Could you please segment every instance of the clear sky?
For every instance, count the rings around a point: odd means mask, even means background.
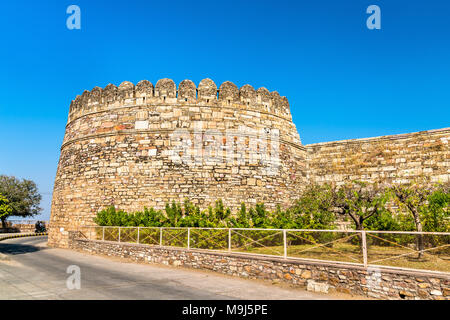
[[[192,79],[197,85],[202,78],[210,77],[219,85],[228,79],[240,87],[247,83],[257,88],[264,86],[288,97],[294,121],[304,144],[319,142],[411,132],[448,127],[450,110],[450,1],[444,0],[383,0],[360,1],[356,0],[274,1],[253,0],[221,1],[105,1],[101,0],[43,1],[0,1],[0,54],[0,173],[34,180],[43,194],[43,214],[39,218],[49,218],[51,195],[70,102],[77,95],[98,85],[103,87],[110,83],[118,85],[125,80],[135,82],[146,78],[155,84],[158,79],[168,77],[178,83],[184,79]],[[66,9],[71,3],[81,7],[81,30],[69,30],[66,26]],[[381,8],[381,30],[369,30],[366,26],[366,8],[373,3]]]

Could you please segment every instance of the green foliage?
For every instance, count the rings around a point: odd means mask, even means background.
[[[154,227],[219,227],[226,226],[224,221],[228,218],[231,213],[230,208],[224,208],[222,201],[218,200],[214,208],[209,207],[207,211],[201,211],[199,207],[195,205],[186,199],[182,205],[173,200],[171,204],[167,203],[163,211],[152,208],[144,208],[143,212],[128,213],[122,210],[118,210],[112,206],[100,211],[94,219],[94,222],[101,226],[131,226]]]
[[[9,204],[9,200],[6,198],[1,194],[0,195],[0,219],[3,221],[11,214],[12,210],[11,206]]]
[[[270,227],[271,223],[271,220],[270,213],[266,211],[265,205],[261,203],[257,203],[259,204],[256,204],[255,208],[250,208],[249,213],[251,224],[252,227],[257,228],[265,228]]]
[[[393,200],[397,203],[401,212],[407,213],[409,217],[403,220],[404,225],[402,229],[435,232],[448,232],[450,229],[450,191],[449,184],[427,185],[422,188],[423,183],[416,183],[394,186],[388,189],[388,193]]]
[[[399,218],[393,215],[387,210],[382,210],[379,214],[371,216],[363,222],[364,229],[368,230],[399,231],[401,230],[406,231],[402,228],[403,224],[403,220],[397,219]]]
[[[175,227],[230,228],[267,228],[290,229],[320,229],[333,228],[335,214],[330,211],[331,200],[330,187],[313,186],[308,188],[294,205],[286,210],[282,210],[279,206],[272,212],[266,209],[264,203],[258,203],[249,210],[243,202],[239,211],[234,216],[231,209],[225,206],[221,199],[216,201],[214,207],[209,207],[204,211],[187,199],[181,204],[174,201],[167,203],[164,211],[144,208],[144,212],[127,213],[114,207],[110,207],[100,211],[94,221],[101,226],[132,226],[155,227]]]
[[[383,189],[378,187],[378,185],[359,181],[354,181],[332,190],[333,198],[333,204],[344,214],[350,216],[354,223],[357,230],[362,230],[364,227],[364,222],[371,217],[379,215],[386,210],[385,205],[387,201],[387,197]]]
[[[249,208],[243,203],[238,211],[233,214],[231,209],[225,206],[222,200],[217,200],[214,205],[202,210],[186,198],[182,204],[175,201],[167,203],[164,210],[160,210],[144,208],[142,212],[129,213],[110,207],[100,211],[94,221],[101,226],[179,227],[222,228],[302,229],[335,229],[336,211],[340,210],[353,220],[359,229],[391,231],[416,231],[416,222],[407,210],[398,210],[394,212],[390,212],[386,204],[393,194],[390,189],[379,188],[375,185],[359,182],[354,182],[337,188],[329,185],[308,185],[291,207],[284,210],[278,206],[272,211],[267,210],[263,203],[258,203],[254,206]],[[408,197],[403,203],[407,204],[406,208],[416,205],[424,227],[424,231],[449,231],[449,213],[450,193],[448,187],[442,187],[432,191],[413,191],[406,189]],[[197,234],[197,245],[207,247],[211,245],[201,240],[203,234]],[[428,195],[427,201],[415,201],[423,194]],[[204,236],[211,233],[213,231],[205,231]],[[330,236],[323,232],[322,237]]]
[[[250,222],[249,215],[247,211],[245,203],[242,203],[239,211],[236,216],[237,217],[230,217],[229,220],[229,225],[230,227],[239,228],[249,228],[251,227]]]
[[[33,181],[24,179],[20,180],[11,176],[0,175],[0,192],[8,201],[8,210],[3,212],[0,217],[4,225],[5,220],[10,216],[16,216],[23,217],[32,216],[37,214],[42,210],[39,206],[41,200],[41,196],[38,192],[36,184]]]
[[[99,225],[106,226],[131,226],[132,220],[129,214],[122,210],[116,210],[115,206],[111,206],[106,209],[100,211],[94,219],[94,222]]]
[[[431,194],[428,198],[427,205],[421,208],[421,218],[423,225],[423,230],[433,232],[450,232],[450,192],[446,191],[443,189],[438,189]]]
[[[288,210],[290,214],[284,218],[294,220],[293,226],[297,229],[334,229],[334,223],[336,216],[333,210],[334,203],[333,200],[333,191],[331,186],[327,185],[320,186],[316,185],[312,185],[307,187],[300,198],[296,201],[295,205]]]
[[[273,214],[271,222],[271,226],[274,228],[279,229],[294,229],[301,225],[297,224],[301,221],[300,220],[296,220],[296,215],[300,212],[297,207],[293,207],[287,210],[282,210],[278,205],[277,207]]]

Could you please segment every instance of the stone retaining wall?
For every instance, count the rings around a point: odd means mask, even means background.
[[[35,232],[35,230],[36,228],[34,224],[14,224],[13,227],[14,228],[18,230],[23,233],[24,232]]]
[[[230,275],[253,279],[260,279],[278,282],[282,282],[306,288],[307,290],[326,293],[339,292],[366,296],[379,299],[421,299],[450,300],[450,274],[421,271],[407,271],[383,268],[365,268],[361,266],[333,263],[322,263],[303,260],[241,254],[237,253],[216,252],[204,250],[189,250],[181,248],[152,246],[128,243],[122,243],[81,239],[77,232],[69,232],[69,248],[93,254],[99,254],[124,258],[134,261],[209,270]]]
[[[35,225],[27,224],[15,224],[8,227],[3,229],[3,228],[0,229],[0,233],[15,233],[34,232],[35,230]]]

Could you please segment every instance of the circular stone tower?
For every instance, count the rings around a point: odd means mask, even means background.
[[[183,201],[186,197],[204,209],[218,199],[223,199],[225,205],[237,209],[243,201],[251,205],[262,201],[271,209],[278,204],[283,207],[291,203],[306,180],[306,153],[292,120],[288,100],[277,93],[263,88],[256,90],[248,84],[240,88],[230,82],[224,82],[219,89],[211,79],[203,79],[197,87],[191,80],[183,80],[178,87],[171,79],[161,79],[154,85],[145,79],[136,85],[124,81],[119,87],[109,84],[104,89],[97,87],[78,96],[71,104],[54,186],[49,235],[49,245],[67,247],[68,231],[75,230],[79,227],[94,225],[93,218],[100,209],[112,205],[130,212],[149,207],[162,208],[171,200]]]

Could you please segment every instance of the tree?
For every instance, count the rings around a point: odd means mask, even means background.
[[[439,232],[450,232],[450,225],[449,221],[450,215],[450,190],[444,185],[438,185],[436,189],[429,196],[426,205],[422,208],[421,213],[421,217],[424,231]]]
[[[331,186],[327,184],[323,185],[317,185],[313,184],[307,186],[293,206],[286,211],[292,213],[292,217],[288,217],[295,223],[291,228],[304,229],[333,229],[336,216],[332,209],[334,208],[333,201],[333,190]]]
[[[380,214],[385,208],[386,198],[382,189],[376,184],[370,184],[360,181],[355,181],[339,187],[335,187],[333,192],[334,196],[334,206],[343,214],[348,214],[355,224],[357,230],[364,230],[364,221],[375,215]]]
[[[391,186],[389,190],[391,196],[400,208],[404,209],[410,213],[414,219],[414,223],[416,227],[416,231],[423,232],[423,227],[420,215],[420,213],[424,208],[427,205],[429,196],[433,193],[433,188],[429,187],[425,187],[418,183],[407,183],[409,184],[395,185]],[[424,243],[424,239],[423,234],[418,234],[417,239],[417,247],[419,251],[418,257],[419,259],[423,257]]]
[[[12,210],[12,208],[10,207],[8,199],[6,199],[1,193],[0,196],[0,218],[2,222],[2,228],[5,228],[6,226],[6,221],[5,223],[6,217],[7,217],[11,214]],[[5,216],[5,220],[4,218]]]
[[[11,209],[9,213],[5,213],[0,217],[2,222],[2,227],[6,227],[6,219],[10,216],[26,217],[38,214],[42,210],[39,206],[41,200],[41,196],[38,192],[36,184],[33,181],[24,179],[20,180],[12,176],[0,175],[0,193],[8,200],[9,204],[8,204]]]
[[[236,217],[230,217],[228,222],[230,227],[235,228],[250,228],[250,220],[249,215],[247,211],[245,203],[241,203],[241,206],[239,212],[238,212]]]

